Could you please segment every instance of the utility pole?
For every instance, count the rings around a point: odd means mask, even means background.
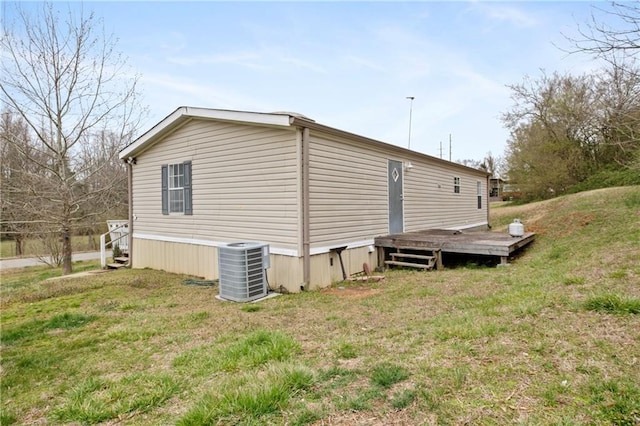
[[[413,100],[416,98],[412,96],[409,96],[405,98],[410,100],[410,109],[409,124],[408,143],[408,149],[411,149],[411,137],[412,117],[412,110]]]

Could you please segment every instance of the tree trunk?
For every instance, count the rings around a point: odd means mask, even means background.
[[[89,250],[97,250],[98,248],[92,231],[89,231],[88,236],[88,246]]]
[[[18,256],[22,256],[23,254],[23,241],[21,236],[15,236],[15,255]]]
[[[63,247],[62,246],[63,263],[63,267],[62,274],[67,275],[72,273],[72,250],[70,234],[69,227],[63,227],[62,239]]]

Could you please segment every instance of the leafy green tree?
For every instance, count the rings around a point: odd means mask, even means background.
[[[568,192],[577,185],[608,170],[614,172],[638,167],[638,159],[640,152],[640,70],[627,63],[620,65],[612,62],[600,72],[579,76],[553,74],[549,76],[544,74],[538,79],[525,78],[522,83],[510,86],[514,103],[511,109],[502,115],[503,121],[511,132],[506,155],[507,172],[509,180],[521,188],[525,199],[546,198]]]
[[[546,198],[566,192],[570,186],[586,178],[594,168],[597,157],[594,152],[597,148],[600,139],[597,124],[592,122],[597,94],[593,89],[593,79],[587,76],[575,77],[555,73],[549,77],[545,74],[537,80],[526,78],[523,83],[510,86],[514,103],[512,109],[503,115],[503,121],[512,133],[508,144],[506,158],[509,180],[519,186],[526,198]]]

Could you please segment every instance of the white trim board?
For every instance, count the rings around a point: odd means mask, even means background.
[[[363,247],[375,244],[373,239],[369,239],[367,240],[363,240],[354,242],[344,243],[340,244],[340,243],[329,246],[318,247],[310,249],[310,254],[313,255],[328,253],[330,252],[332,248],[338,247],[346,245],[347,249],[351,249]]]
[[[192,238],[176,237],[139,233],[133,232],[133,238],[157,241],[179,243],[215,247],[219,247],[233,242],[231,241],[227,242],[206,240]],[[348,249],[351,249],[374,245],[374,239],[368,239],[354,242],[335,244],[331,246],[316,247],[310,250],[310,255],[315,255],[329,253],[331,249],[342,245],[346,245]],[[296,257],[300,257],[298,251],[293,249],[280,248],[269,245],[270,253],[280,255]]]
[[[134,238],[157,241],[178,243],[214,247],[219,247],[230,243],[237,242],[237,241],[222,242],[190,238],[165,236],[149,234],[135,233],[134,231],[133,236]],[[271,254],[275,254],[295,257],[299,257],[297,250],[275,247],[270,245],[269,249]]]

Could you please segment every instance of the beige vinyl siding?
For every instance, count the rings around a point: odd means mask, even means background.
[[[372,149],[361,143],[311,132],[309,180],[311,248],[334,246],[372,238],[376,235],[385,234],[388,228],[387,183],[387,156],[383,152]]]
[[[242,241],[264,241],[276,247],[292,250],[297,249],[298,180],[296,154],[296,135],[294,130],[288,130],[193,119],[138,156],[133,182],[134,214],[137,218],[134,224],[134,234],[142,234],[219,242]],[[161,208],[161,192],[160,165],[192,160],[193,215],[173,214],[163,216]]]
[[[414,167],[404,173],[404,198],[405,231],[410,231],[431,228],[461,228],[487,222],[486,176],[481,172],[476,173],[453,165],[442,164],[437,162],[429,162],[419,159],[411,159]],[[477,181],[482,183],[483,193],[483,209],[477,209]],[[454,193],[454,177],[460,177],[460,193]]]
[[[406,151],[392,147],[384,148],[363,142],[349,140],[315,132],[311,134],[310,163],[310,223],[312,248],[330,247],[353,242],[363,241],[388,233],[388,160],[411,161],[414,168],[404,171],[404,231],[432,228],[459,228],[487,222],[487,203],[485,195],[482,209],[477,209],[477,181],[482,181],[483,192],[486,188],[486,176],[481,172],[476,172],[467,168],[418,155],[407,155]],[[460,177],[461,190],[459,194],[453,193],[454,176]]]

